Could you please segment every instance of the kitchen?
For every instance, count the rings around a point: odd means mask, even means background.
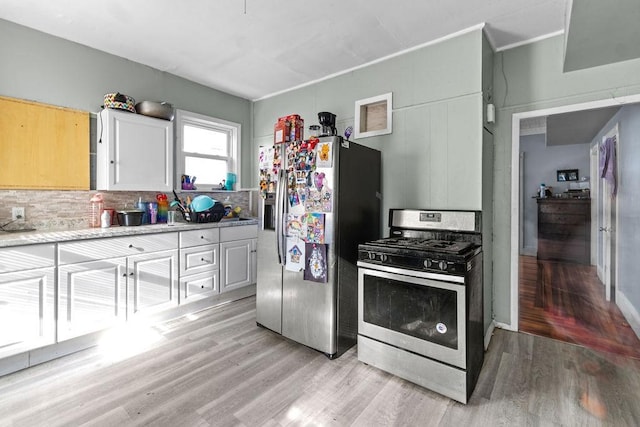
[[[502,101],[504,96],[509,103],[497,107],[493,146],[482,146],[482,101],[480,80],[481,70],[492,62],[482,60],[482,53],[487,52],[481,30],[476,30],[412,53],[408,60],[396,59],[374,65],[345,76],[253,103],[249,101],[216,91],[134,63],[107,55],[113,65],[108,71],[102,68],[106,54],[60,40],[2,21],[2,39],[14,41],[1,47],[2,57],[15,58],[10,62],[3,62],[1,92],[5,95],[96,111],[102,95],[116,87],[124,92],[136,93],[139,98],[166,99],[183,108],[205,112],[212,116],[241,123],[244,127],[242,142],[244,148],[242,160],[242,182],[256,182],[257,147],[272,137],[274,118],[294,111],[306,118],[313,118],[320,107],[337,114],[340,131],[353,119],[353,101],[377,94],[394,92],[394,127],[390,141],[376,136],[368,143],[382,150],[384,167],[383,186],[386,190],[382,212],[386,217],[389,207],[439,205],[454,208],[482,209],[485,217],[494,218],[493,243],[484,247],[485,257],[493,260],[493,270],[485,269],[485,328],[492,324],[492,311],[497,322],[509,325],[509,228],[501,225],[508,224],[509,200],[508,196],[510,127],[509,115],[548,102],[559,104],[574,102],[578,98],[603,96],[612,88],[632,93],[638,74],[636,61],[588,70],[582,84],[564,89],[562,100],[547,92],[530,95],[514,91],[514,80],[527,78],[540,84],[550,83],[561,76],[558,64],[563,37],[556,37],[496,54],[493,61],[498,70],[489,80],[494,86],[494,99]],[[16,200],[25,200],[32,192],[1,191],[2,206],[12,206]],[[439,170],[447,159],[463,151],[463,156],[455,158],[456,167]],[[511,91],[506,96],[500,68],[503,63]],[[78,204],[87,201],[86,193],[76,194],[71,193],[72,202]],[[464,127],[444,126],[450,116],[465,123]],[[627,71],[612,78],[606,71],[620,67]],[[59,73],[39,74],[38,69],[50,69],[55,63]],[[85,92],[75,91],[78,81],[93,89]],[[425,70],[408,83],[405,77],[414,74],[414,70]],[[347,87],[359,87],[356,93],[345,91]],[[364,87],[352,83],[357,80],[368,82]],[[335,96],[331,102],[327,101],[327,92]],[[448,63],[434,64],[433,57]],[[82,58],[82,71],[75,65]],[[446,76],[436,70],[446,68]],[[52,59],[50,52],[56,52],[58,56]],[[400,71],[402,79],[393,78]],[[483,167],[483,157],[490,163]],[[383,219],[381,232],[386,233]],[[22,52],[33,52],[26,58]],[[432,176],[430,168],[439,172]],[[450,144],[442,143],[448,136]],[[453,82],[450,74],[457,75]]]

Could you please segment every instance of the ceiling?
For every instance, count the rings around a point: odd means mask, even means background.
[[[573,0],[569,6],[569,24],[566,30],[564,68],[565,72],[574,71],[632,59],[640,57],[640,1],[636,0],[615,0],[614,7],[610,1],[594,0]]]
[[[128,59],[246,99],[256,100],[329,77],[483,24],[486,35],[496,52],[565,31],[567,0],[323,0],[191,0],[187,1],[151,0],[113,0],[97,2],[84,0],[0,0],[0,18]]]
[[[621,106],[616,106],[596,109],[577,111],[546,116],[534,117],[521,120],[520,125],[520,135],[546,134],[546,146],[552,146],[576,144],[585,144],[590,143],[593,139],[604,127],[615,114],[620,110]]]

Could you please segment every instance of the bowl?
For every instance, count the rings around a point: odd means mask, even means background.
[[[138,226],[142,224],[143,216],[146,211],[138,210],[122,210],[117,212],[117,216],[119,225],[124,226]]]
[[[215,200],[208,196],[204,195],[199,195],[194,198],[191,203],[190,209],[194,212],[203,212],[208,210],[212,208],[215,204]]]
[[[172,120],[174,117],[174,110],[171,104],[164,102],[145,101],[141,101],[135,105],[136,112],[143,115],[166,120]]]

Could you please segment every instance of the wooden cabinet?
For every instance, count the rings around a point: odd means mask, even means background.
[[[98,121],[97,138],[96,186],[98,190],[151,191],[171,191],[173,187],[173,159],[174,153],[173,130],[173,122],[117,110],[105,109],[99,113]]]
[[[131,318],[140,313],[154,312],[177,304],[178,262],[177,233],[160,233],[156,234],[100,239],[63,243],[58,244],[58,340],[64,340],[104,329]]]
[[[546,199],[538,199],[538,250],[537,257],[541,260],[546,260],[572,262],[590,264],[590,203],[591,199],[566,199],[548,198]]]
[[[0,188],[7,189],[83,190],[89,190],[90,173],[89,150],[90,152],[89,112],[75,110],[18,99],[0,97],[0,157],[3,161],[0,170]]]
[[[220,262],[221,292],[232,290],[252,284],[256,282],[257,266],[257,226],[251,224],[250,226],[228,227],[220,230]]]
[[[190,303],[214,294],[218,294],[220,290],[219,283],[219,228],[211,229],[193,230],[180,232],[180,274],[179,285],[180,293],[179,300],[180,304]]]
[[[53,343],[55,335],[55,291],[54,244],[37,245],[0,249],[0,358],[8,356],[34,348]]]

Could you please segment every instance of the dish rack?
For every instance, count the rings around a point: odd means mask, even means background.
[[[225,213],[224,207],[221,203],[217,202],[212,207],[207,210],[199,212],[187,212],[180,210],[186,222],[203,223],[218,222],[224,217]]]

